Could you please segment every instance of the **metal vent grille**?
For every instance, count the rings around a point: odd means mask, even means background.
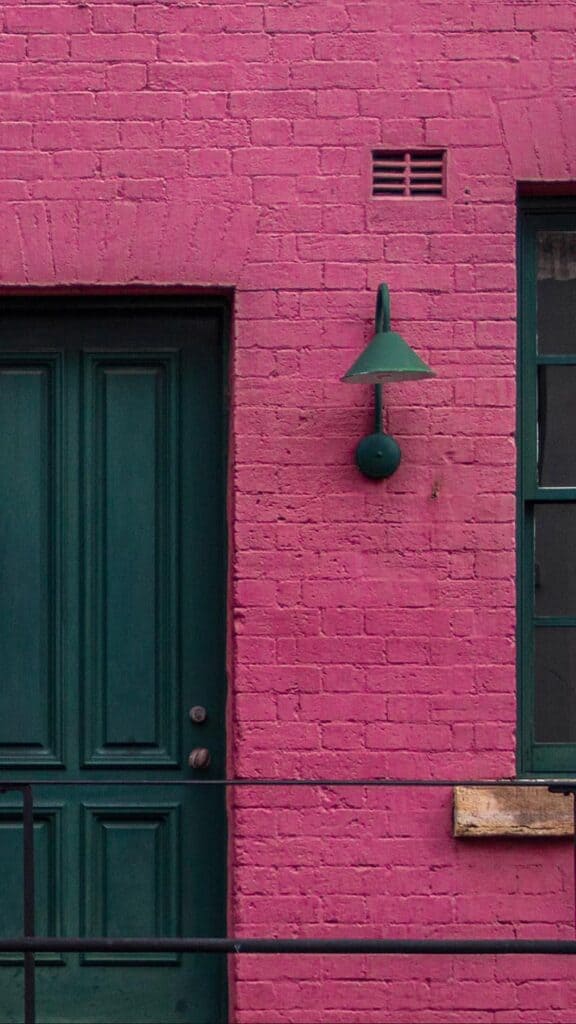
[[[372,197],[395,196],[421,198],[445,195],[445,151],[440,150],[428,151],[397,151],[375,150],[372,155]]]

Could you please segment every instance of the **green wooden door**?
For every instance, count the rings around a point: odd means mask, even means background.
[[[37,933],[46,935],[141,936],[225,934],[225,799],[220,787],[185,787],[177,783],[195,776],[187,761],[192,747],[208,747],[213,758],[206,776],[221,777],[225,770],[224,485],[225,461],[224,374],[225,307],[219,300],[87,299],[2,300],[0,318],[0,781],[36,779]],[[217,957],[167,954],[38,956],[37,1021],[77,1024],[211,1024],[225,1019],[225,962]],[[7,795],[0,799],[0,934],[21,935],[21,823],[16,799]],[[22,1021],[22,963],[17,955],[0,957],[0,1022]],[[202,725],[190,721],[191,706],[204,705],[208,716]]]

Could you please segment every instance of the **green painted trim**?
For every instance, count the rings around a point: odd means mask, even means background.
[[[568,501],[576,501],[576,488],[566,487],[558,487],[542,488],[538,486],[534,486],[533,488],[525,487],[523,496],[525,501],[531,501],[535,503],[557,502]]]
[[[544,230],[576,231],[576,202],[570,197],[525,198],[519,201],[517,231],[518,308],[517,411],[517,636],[517,771],[520,776],[557,777],[576,774],[576,744],[544,744],[536,742],[534,734],[534,628],[541,625],[559,628],[576,626],[576,618],[562,617],[539,617],[535,615],[533,570],[534,562],[534,504],[541,502],[576,502],[576,487],[544,488],[539,485],[537,475],[537,365],[576,365],[576,356],[546,356],[537,354],[537,232]]]
[[[519,198],[518,204],[518,208],[521,214],[534,214],[541,215],[544,219],[548,218],[550,214],[559,213],[568,214],[567,221],[576,220],[576,204],[573,196],[526,196]],[[564,229],[564,224],[558,229]],[[570,230],[570,226],[568,226],[567,230]]]
[[[533,622],[533,627],[543,627],[547,628],[562,627],[576,627],[576,617],[564,616],[552,616],[548,617],[540,616],[535,616]]]
[[[223,663],[224,709],[224,728],[222,734],[224,738],[223,765],[224,777],[228,777],[228,706],[229,694],[228,663],[228,597],[230,582],[230,566],[229,524],[232,520],[233,512],[231,505],[232,490],[230,484],[230,435],[232,390],[231,385],[231,360],[233,299],[223,298],[221,302],[222,382],[221,469],[222,493],[220,505],[221,509],[221,528],[223,561],[223,575],[221,589],[222,599]],[[228,919],[230,890],[229,883],[229,836],[228,801],[224,805],[222,846],[224,853],[224,860],[222,904],[224,909],[222,928],[223,935],[228,935]],[[223,958],[220,1013],[222,1024],[227,1024],[229,1018],[230,1000],[228,958]]]
[[[537,355],[536,360],[537,365],[576,365],[576,357],[575,353],[570,355],[562,355],[558,356],[548,355]]]

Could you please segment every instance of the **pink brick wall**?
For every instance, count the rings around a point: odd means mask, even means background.
[[[184,285],[235,286],[234,432],[232,772],[260,776],[494,776],[514,772],[514,534],[515,182],[520,179],[576,181],[575,0],[313,0],[79,3],[7,1],[0,12],[0,282],[6,286]],[[235,794],[230,924],[237,933],[286,935],[571,936],[571,871],[568,845],[509,842],[468,845],[451,840],[449,792],[259,789]],[[233,966],[233,1019],[242,1024],[292,1023],[574,1022],[576,983],[569,959],[343,958],[243,958]],[[351,462],[354,443],[370,426],[370,391],[342,387],[337,381],[370,332],[376,285],[385,279],[392,289],[394,324],[437,370],[438,380],[388,390],[388,425],[403,446],[404,460],[395,478],[380,486],[362,480]],[[367,196],[370,148],[428,145],[449,150],[449,194],[447,200],[373,201]]]

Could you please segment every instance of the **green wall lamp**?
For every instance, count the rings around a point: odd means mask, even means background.
[[[375,321],[375,334],[365,349],[342,378],[343,382],[375,384],[375,432],[361,440],[356,449],[356,462],[361,472],[367,477],[380,480],[393,475],[401,460],[401,450],[395,439],[382,431],[382,383],[430,378],[436,375],[399,334],[390,330],[390,294],[387,285],[383,283],[378,287]]]

